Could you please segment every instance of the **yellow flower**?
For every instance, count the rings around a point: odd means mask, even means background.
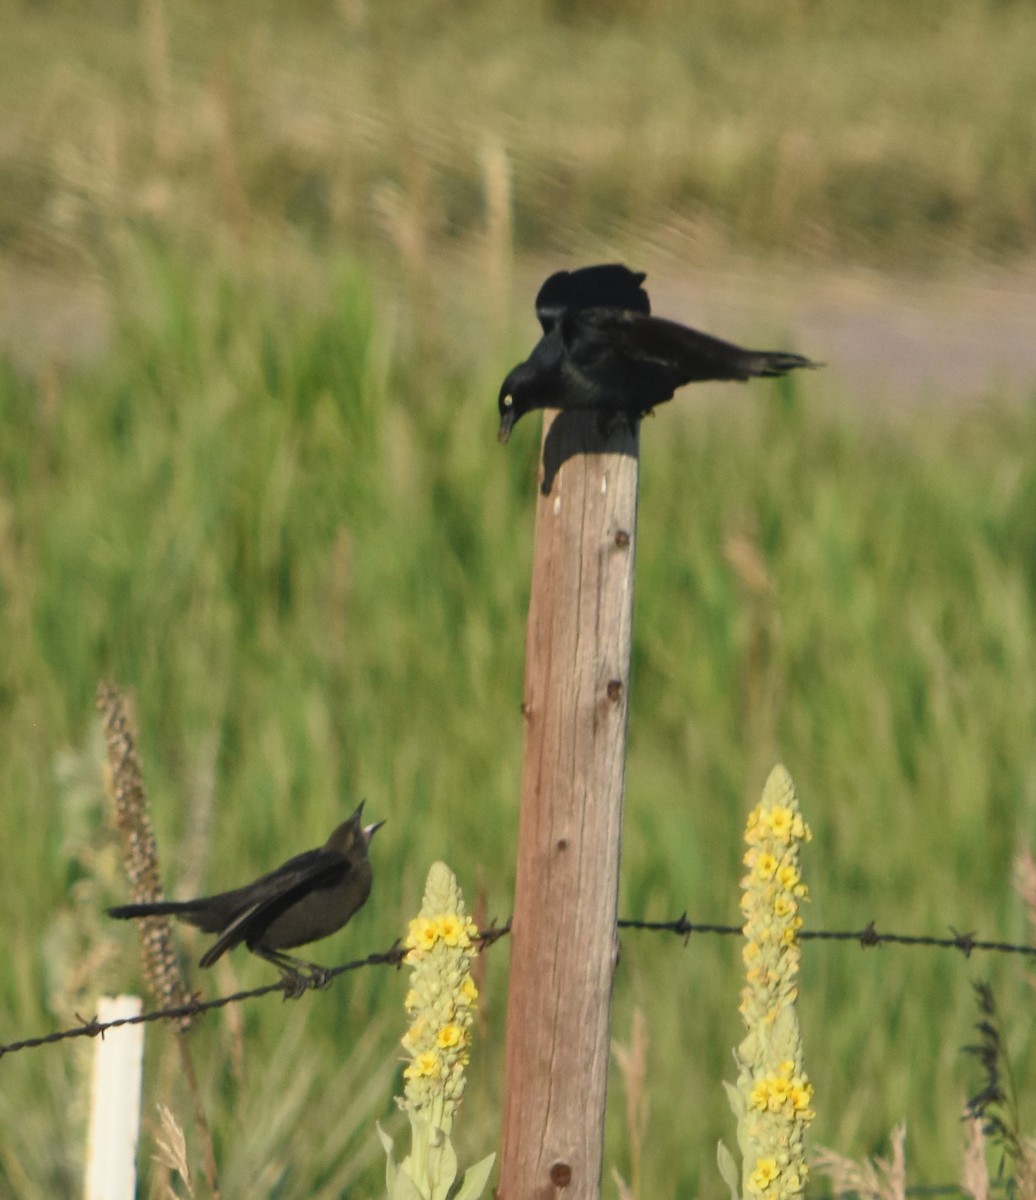
[[[758,878],[764,880],[772,878],[777,870],[778,866],[778,860],[771,852],[763,852],[758,855],[755,865],[755,872]]]
[[[780,1171],[776,1159],[772,1157],[762,1157],[757,1160],[756,1165],[750,1176],[750,1183],[753,1189],[759,1192],[765,1192],[771,1183],[779,1177]]]
[[[788,864],[780,868],[777,874],[777,881],[781,886],[790,891],[794,890],[800,884],[800,876],[798,871],[795,866]]]
[[[774,837],[786,844],[790,841],[794,825],[794,814],[790,808],[778,805],[773,807],[767,814],[767,824]]]
[[[467,945],[467,933],[465,924],[456,913],[442,914],[435,923],[438,935],[447,945],[454,947],[462,944]]]
[[[464,1043],[466,1039],[466,1033],[462,1028],[455,1024],[449,1024],[440,1028],[437,1034],[437,1042],[440,1048],[447,1049],[455,1047]]]
[[[440,1074],[441,1066],[438,1054],[432,1050],[421,1052],[405,1069],[403,1073],[406,1078],[429,1078],[436,1077]]]
[[[477,999],[479,994],[473,979],[470,975],[466,975],[462,983],[460,991],[462,1000],[469,1005],[473,1005]]]
[[[750,812],[746,823],[745,840],[751,844],[758,839],[761,811],[758,805]]]
[[[813,1086],[802,1076],[796,1076],[792,1081],[789,1091],[789,1097],[796,1112],[800,1114],[808,1113],[813,1094]]]
[[[782,1110],[789,1099],[790,1087],[790,1081],[785,1078],[777,1076],[770,1079],[769,1084],[768,1107],[771,1112],[778,1112]]]
[[[418,917],[410,920],[405,946],[409,949],[421,951],[428,951],[434,947],[438,934],[437,923],[425,917]]]

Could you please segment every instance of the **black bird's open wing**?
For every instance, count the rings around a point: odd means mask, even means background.
[[[633,368],[646,368],[664,372],[674,387],[691,382],[709,380],[744,380],[766,372],[768,353],[749,350],[666,319],[607,309],[592,309],[567,315],[562,324],[562,336],[570,355],[579,366],[605,365],[603,360],[614,359]],[[780,356],[804,363],[797,356]]]
[[[747,380],[753,377],[781,375],[792,369],[817,365],[800,355],[746,349],[671,321],[631,312],[600,308],[565,313],[554,336],[560,336],[569,392],[580,406],[645,412],[671,397],[676,389],[686,384],[710,380]]]
[[[549,333],[565,313],[592,308],[607,308],[647,314],[651,311],[649,297],[642,285],[647,275],[641,272],[633,272],[621,264],[601,264],[570,271],[559,271],[549,277],[540,288],[535,301],[536,314],[545,334]]]
[[[200,961],[202,968],[210,966],[224,953],[249,937],[260,933],[276,918],[300,898],[316,888],[330,886],[342,881],[351,869],[349,861],[336,851],[324,847],[308,851],[289,860],[274,871],[239,890],[240,906]]]

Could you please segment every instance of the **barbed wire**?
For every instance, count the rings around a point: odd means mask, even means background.
[[[326,987],[336,976],[368,966],[402,963],[406,952],[398,943],[388,951],[372,954],[364,958],[321,971],[318,977],[311,978],[303,975],[285,975],[277,982],[203,1001],[196,995],[190,1002],[104,1022],[100,1022],[94,1018],[79,1025],[43,1036],[0,1045],[0,1058],[19,1050],[35,1048],[74,1038],[103,1036],[109,1030],[123,1026],[178,1019],[201,1014],[233,1004],[279,992],[287,999],[297,998],[312,987]]]
[[[196,995],[187,1003],[102,1022],[94,1018],[53,1033],[0,1045],[0,1058],[21,1050],[36,1048],[76,1038],[104,1036],[107,1031],[118,1027],[191,1017],[233,1004],[278,993],[286,1000],[299,998],[305,991],[326,987],[338,976],[367,967],[402,964],[407,952],[398,940],[389,950],[318,971],[313,975],[285,975],[277,982],[207,1000]],[[968,958],[975,950],[1036,957],[1036,946],[981,939],[954,931],[952,937],[941,937],[879,932],[872,921],[861,930],[799,930],[800,940],[857,942],[863,949],[889,944],[959,950]],[[707,934],[741,937],[743,931],[740,925],[691,922],[685,914],[667,921],[652,921],[624,918],[617,920],[618,928],[636,931],[667,932],[683,937],[686,945],[692,935]],[[499,926],[493,925],[479,932],[474,938],[486,949],[512,932],[509,921]]]
[[[973,933],[960,933],[951,928],[952,936],[944,937],[895,933],[883,933],[877,930],[874,921],[859,930],[799,930],[797,937],[802,940],[858,942],[864,949],[886,944],[956,949],[968,957],[976,950],[1036,957],[1036,946],[980,939]],[[702,924],[690,922],[684,914],[674,920],[653,922],[631,919],[619,919],[618,928],[674,933],[689,939],[691,934],[708,933],[723,935],[742,935],[742,926],[718,924]]]

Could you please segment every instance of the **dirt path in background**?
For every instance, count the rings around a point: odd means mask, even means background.
[[[875,272],[789,267],[753,262],[722,270],[686,268],[671,254],[649,255],[629,258],[629,265],[647,270],[653,311],[725,338],[754,347],[796,350],[826,363],[833,394],[855,408],[862,403],[888,412],[926,402],[965,404],[1006,397],[1028,400],[1036,395],[1036,262],[1003,270],[988,269],[937,281],[898,280]],[[71,365],[99,358],[110,347],[112,318],[104,290],[97,281],[65,281],[0,269],[0,348],[11,353],[18,366],[32,373],[55,361]],[[536,334],[531,305],[543,277],[562,264],[540,260],[519,264],[512,292],[518,305],[528,304],[530,339]],[[469,259],[458,271],[474,294],[481,276],[479,264]]]

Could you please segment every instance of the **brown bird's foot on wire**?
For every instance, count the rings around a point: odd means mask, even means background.
[[[329,968],[314,966],[310,969],[303,969],[293,966],[282,966],[282,982],[285,999],[297,999],[306,991],[312,989],[323,989],[329,986],[333,975]]]
[[[334,974],[330,968],[299,959],[285,953],[256,946],[254,952],[275,965],[281,970],[285,999],[296,999],[309,989],[322,989],[328,987]]]
[[[314,966],[311,971],[308,978],[310,987],[320,990],[327,988],[330,984],[333,977],[333,973],[330,968]]]
[[[285,1001],[300,998],[309,987],[308,976],[298,972],[285,969],[282,974],[281,981]]]

